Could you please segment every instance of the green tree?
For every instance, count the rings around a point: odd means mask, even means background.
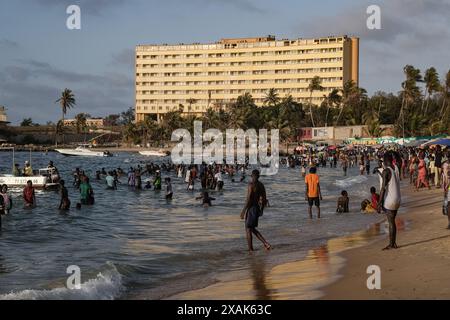
[[[450,97],[450,69],[446,74],[445,80],[442,86],[441,85],[442,101],[442,107],[440,112],[440,116],[443,117],[446,113],[446,105],[448,110],[448,101]]]
[[[441,86],[440,85],[439,75],[434,67],[431,67],[425,71],[424,80],[426,88],[426,97],[423,101],[421,110],[422,109],[423,110],[425,102],[426,99],[426,102],[425,113],[428,112],[428,108],[430,100],[430,98],[433,94],[434,92],[438,92]]]
[[[29,127],[33,126],[33,123],[32,118],[27,118],[23,119],[20,125],[22,127]]]
[[[280,101],[280,99],[276,89],[274,88],[272,88],[268,90],[263,100],[264,104],[269,106],[273,106],[277,105]]]
[[[326,128],[328,125],[328,119],[330,111],[330,109],[333,109],[341,104],[342,97],[341,96],[338,89],[333,89],[328,95],[324,96],[324,100],[326,108],[325,123]]]
[[[80,132],[85,132],[85,131],[87,127],[87,121],[88,115],[85,113],[80,113],[75,116],[75,123],[77,135],[78,134],[82,133]]]
[[[112,127],[114,127],[118,125],[119,123],[120,115],[118,114],[112,114],[107,116],[106,116],[104,120],[105,124],[105,126]]]
[[[192,111],[192,106],[197,103],[197,100],[193,98],[189,98],[187,101],[188,105],[189,103],[188,110],[189,115]]]
[[[55,102],[59,104],[61,109],[62,115],[62,124],[64,127],[64,122],[65,116],[67,113],[68,109],[74,108],[76,105],[76,101],[75,96],[72,90],[66,88],[61,94],[60,98]],[[64,142],[64,130],[62,133],[63,139],[63,144]]]
[[[312,78],[309,84],[308,89],[310,93],[310,99],[309,108],[312,126],[313,127],[315,127],[313,112],[312,107],[312,96],[314,91],[322,91],[323,89],[322,85],[321,84],[321,80],[319,76],[316,76]]]
[[[402,130],[402,135],[404,136],[406,131],[405,128],[405,112],[407,112],[409,107],[421,96],[420,89],[416,83],[422,81],[422,77],[420,73],[420,70],[415,68],[411,65],[406,65],[403,70],[405,75],[406,79],[402,84],[402,89],[401,93],[402,97],[402,104],[399,115],[398,121],[398,126],[400,126]]]
[[[127,125],[134,122],[135,120],[135,109],[132,107],[130,107],[130,108],[120,114],[120,124],[125,125]]]

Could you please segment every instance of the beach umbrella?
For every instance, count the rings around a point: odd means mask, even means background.
[[[427,142],[427,140],[422,140],[423,139],[419,140],[416,140],[410,141],[404,144],[404,146],[409,147],[417,147]]]
[[[450,146],[450,138],[437,138],[439,139],[435,139],[421,145],[424,146],[439,145],[446,146]]]

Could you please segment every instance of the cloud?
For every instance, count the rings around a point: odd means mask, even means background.
[[[13,123],[20,122],[22,118],[32,117],[34,121],[41,123],[58,120],[59,114],[57,107],[54,103],[63,88],[68,87],[74,91],[77,101],[77,106],[75,110],[71,110],[69,116],[82,112],[89,113],[94,116],[105,116],[112,113],[117,113],[127,109],[134,104],[134,82],[132,76],[116,72],[109,72],[99,75],[59,69],[46,62],[34,60],[16,60],[16,64],[7,66],[0,70],[0,99],[3,105],[8,106],[8,116]]]
[[[101,15],[102,12],[106,10],[115,7],[123,6],[126,2],[127,5],[135,0],[73,0],[34,0],[39,4],[45,6],[53,6],[64,7],[66,8],[71,5],[77,5],[81,7],[82,12],[93,15]]]
[[[247,12],[256,13],[267,13],[265,12],[267,11],[260,7],[260,4],[256,5],[249,0],[202,0],[202,1],[205,5],[209,5],[213,4],[218,5],[225,5],[232,6],[236,8]]]
[[[450,0],[384,0],[377,3],[381,10],[381,30],[369,30],[366,25],[366,21],[369,16],[366,12],[367,7],[373,4],[373,1],[364,0],[356,4],[342,7],[340,12],[335,12],[331,15],[316,16],[296,26],[296,30],[302,30],[302,35],[316,37],[314,36],[341,35],[347,35],[360,37],[360,81],[362,86],[368,86],[369,92],[381,89],[394,92],[400,89],[400,84],[404,76],[402,70],[404,65],[412,64],[424,70],[433,65],[442,73],[448,69],[448,59],[442,52],[450,52],[450,30],[448,20],[450,13]]]
[[[14,49],[18,49],[20,46],[17,42],[6,39],[0,39],[0,49],[5,50]]]
[[[131,49],[125,49],[119,52],[120,53],[113,54],[112,58],[111,65],[119,65],[124,66],[129,68],[133,68],[135,63],[135,50]]]

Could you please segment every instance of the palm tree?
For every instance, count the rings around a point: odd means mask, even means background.
[[[193,98],[189,98],[187,101],[187,103],[189,104],[188,111],[189,115],[192,110],[192,105],[198,102],[197,101],[197,100]]]
[[[404,122],[404,112],[408,109],[408,105],[413,103],[420,95],[420,90],[418,86],[417,87],[417,82],[422,81],[422,78],[420,74],[420,69],[415,69],[412,65],[407,65],[403,68],[406,79],[402,84],[402,105],[400,111],[399,120],[401,116],[401,121]],[[403,126],[404,128],[404,123]]]
[[[68,109],[75,107],[76,103],[75,97],[72,91],[71,90],[66,88],[61,94],[61,97],[54,103],[59,103],[62,113],[62,119],[61,117],[62,122],[62,126],[64,126],[64,119]],[[64,142],[64,132],[63,134],[63,144]]]
[[[58,143],[58,136],[63,134],[64,128],[63,121],[61,120],[59,120],[56,125],[55,128],[55,144],[57,147]]]
[[[325,120],[325,127],[329,126],[328,125],[328,119],[330,107],[332,108],[332,107],[340,105],[341,101],[341,96],[338,89],[334,89],[327,95],[328,96],[324,95],[324,100],[326,104],[327,108],[327,110]]]
[[[312,95],[315,90],[322,91],[323,89],[323,87],[321,85],[321,80],[319,76],[316,76],[312,78],[310,84],[309,83],[308,89],[310,92],[310,105],[309,105],[312,127],[315,127],[314,119],[313,115],[312,106]]]
[[[440,87],[439,76],[435,68],[431,67],[425,71],[424,81],[426,85],[426,92],[427,98],[423,100],[421,110],[423,110],[425,100],[427,100],[425,111],[425,113],[427,113],[429,104],[430,97],[431,97],[433,93],[439,91]]]
[[[280,101],[280,99],[276,89],[274,88],[272,88],[268,90],[264,98],[263,103],[269,106],[273,106],[277,105]]]
[[[447,108],[448,106],[448,100],[450,96],[450,70],[449,70],[446,75],[446,77],[445,81],[441,87],[442,95],[442,100],[443,100],[441,109],[440,116],[443,117],[445,113],[445,106],[447,102]]]
[[[352,97],[356,92],[357,87],[356,84],[353,80],[350,80],[345,83],[344,84],[342,91],[341,89],[342,97],[341,95],[339,106],[340,106],[340,110],[335,124],[338,125],[345,107],[347,106],[352,99]]]
[[[75,116],[75,120],[77,134],[79,134],[86,129],[87,125],[87,115],[84,113],[80,113]]]
[[[218,128],[220,122],[218,113],[216,112],[211,108],[208,108],[202,118],[203,126],[205,130],[212,128]]]
[[[139,135],[138,137],[138,132],[136,124],[132,122],[128,122],[130,123],[126,124],[123,133],[123,137],[124,139],[127,143],[129,146],[132,143],[136,144],[138,141]]]

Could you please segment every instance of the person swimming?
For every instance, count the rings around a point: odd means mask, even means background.
[[[343,190],[341,193],[341,197],[338,198],[336,213],[345,213],[349,212],[349,199],[347,191]]]

